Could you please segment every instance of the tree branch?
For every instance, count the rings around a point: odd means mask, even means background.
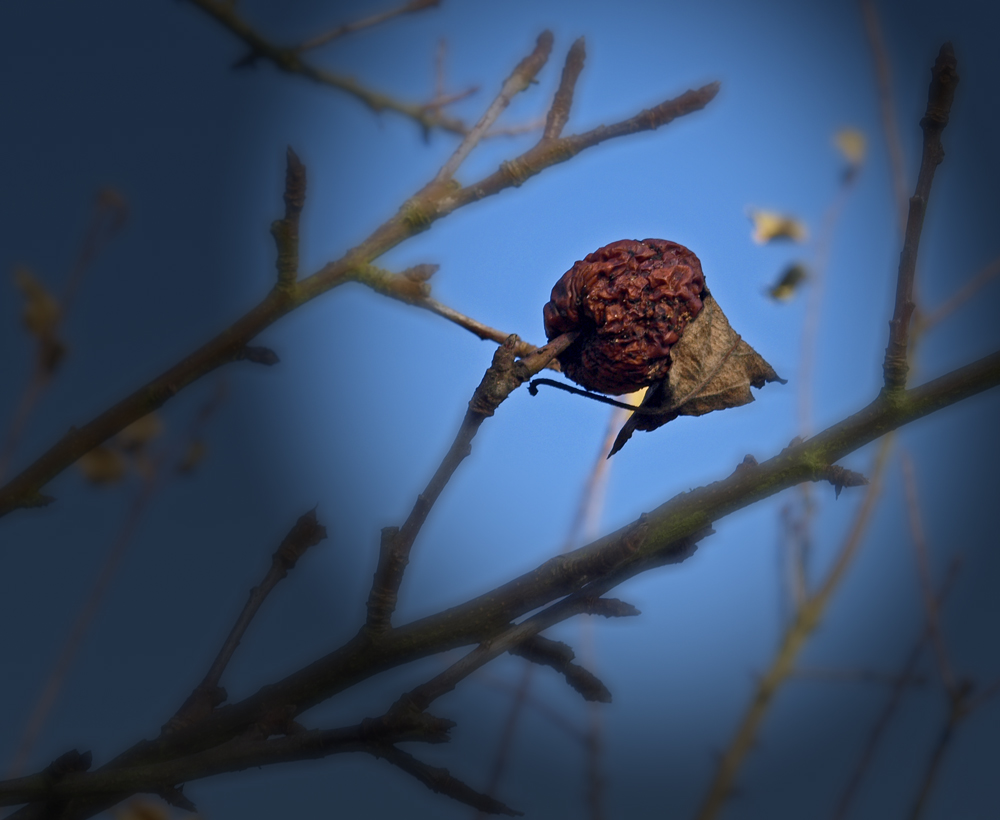
[[[199,721],[227,699],[227,694],[219,685],[223,673],[258,610],[273,589],[287,574],[308,549],[327,537],[326,528],[318,523],[314,509],[300,516],[272,556],[271,566],[260,585],[251,589],[248,601],[205,677],[164,728],[167,733]]]
[[[249,342],[278,319],[316,297],[350,280],[361,279],[371,262],[406,239],[429,228],[432,223],[466,205],[521,183],[545,168],[566,161],[587,148],[616,137],[657,128],[677,118],[703,108],[718,92],[717,82],[696,91],[691,91],[611,126],[602,126],[580,135],[551,140],[542,139],[536,146],[510,162],[502,163],[498,171],[470,186],[456,186],[454,180],[441,186],[431,182],[401,207],[399,212],[339,260],[330,263],[292,287],[274,288],[262,301],[231,326],[196,351],[79,429],[74,428],[0,490],[0,517],[17,508],[45,505],[54,499],[41,495],[41,488],[83,455],[135,420],[161,406],[182,389],[222,365],[244,358],[243,351]],[[229,14],[216,0],[191,0]]]
[[[180,761],[226,743],[256,725],[273,721],[277,712],[286,721],[379,672],[465,645],[480,645],[438,677],[408,694],[406,708],[422,710],[484,663],[558,622],[591,609],[595,599],[629,578],[656,567],[685,560],[714,521],[801,482],[822,479],[828,464],[890,431],[1000,383],[1000,352],[888,400],[882,395],[864,409],[805,442],[799,442],[763,463],[740,468],[726,479],[676,497],[633,524],[584,547],[548,560],[536,569],[466,603],[380,634],[375,642],[366,630],[337,650],[238,703],[217,709],[200,723],[152,741],[142,741],[87,778],[173,760]],[[86,818],[128,796],[127,789],[102,798],[81,798],[65,818]],[[0,784],[0,795],[10,795],[25,784],[15,781]],[[512,628],[511,621],[554,601],[559,601]],[[18,819],[42,816],[24,809]],[[68,783],[59,787],[59,795],[72,793]]]
[[[392,745],[366,750],[378,757],[381,757],[415,777],[436,793],[441,793],[467,805],[489,814],[502,814],[510,816],[522,816],[523,812],[512,809],[494,798],[475,791],[461,781],[453,777],[447,769],[433,767],[417,759]]]
[[[546,119],[543,135],[543,140],[550,140],[559,138],[568,119],[572,105],[576,82],[583,68],[586,54],[585,47],[585,41],[582,36],[572,44],[565,61],[560,83]]]
[[[528,88],[535,76],[546,63],[552,48],[553,34],[546,29],[537,39],[536,46],[532,54],[522,60],[503,84],[501,91],[473,129],[468,132],[461,143],[436,176],[432,184],[441,185],[448,182],[471,152],[486,134],[494,122],[507,107],[514,96]]]
[[[278,287],[287,291],[293,286],[298,276],[299,262],[299,218],[304,205],[306,194],[306,169],[292,149],[288,147],[286,153],[286,177],[284,197],[285,207],[285,219],[275,221],[270,228],[277,245],[278,255],[276,263],[278,274]]]
[[[283,72],[299,75],[320,84],[343,91],[359,100],[374,112],[379,113],[384,110],[394,111],[415,121],[426,131],[437,128],[464,136],[468,128],[461,121],[443,114],[440,109],[418,104],[402,102],[388,95],[367,88],[352,78],[321,69],[304,59],[301,53],[304,47],[281,47],[269,41],[239,16],[234,4],[215,0],[189,0],[196,5],[242,40],[250,49],[249,54],[238,62],[236,66],[251,65],[259,59],[267,59]]]
[[[459,431],[451,447],[424,492],[419,495],[413,509],[401,528],[383,528],[379,559],[367,605],[367,627],[378,632],[389,628],[399,589],[412,546],[431,508],[459,465],[471,452],[471,443],[485,419],[493,415],[496,409],[514,389],[522,384],[568,347],[578,335],[574,332],[559,337],[519,362],[515,362],[515,351],[519,339],[513,334],[497,349],[491,365],[474,393]]]
[[[941,48],[933,69],[926,112],[920,123],[924,134],[922,160],[914,195],[910,200],[904,243],[900,258],[893,318],[890,322],[890,333],[883,367],[886,392],[893,393],[901,390],[905,387],[908,370],[907,353],[910,320],[915,306],[912,300],[914,278],[919,244],[930,191],[937,165],[943,161],[944,153],[940,136],[947,124],[958,80],[956,59],[950,43],[945,43]]]
[[[539,635],[535,635],[509,650],[511,654],[520,656],[533,663],[548,666],[563,675],[569,685],[583,696],[585,700],[608,703],[612,700],[611,692],[595,675],[577,664],[572,663],[575,657],[574,651],[565,643],[549,639]]]
[[[342,36],[380,24],[401,15],[420,11],[440,5],[440,0],[411,0],[401,6],[391,9],[351,23],[343,24],[303,42],[297,49],[300,52],[313,49],[326,44]]]
[[[839,800],[832,820],[842,820],[847,817],[851,804],[865,774],[874,758],[878,746],[891,720],[902,701],[902,696],[909,685],[918,678],[917,670],[925,644],[931,639],[929,627],[926,623],[923,631],[910,650],[898,674],[889,696],[870,731],[863,751]],[[937,605],[943,605],[954,583],[960,565],[958,560],[953,560],[944,581],[937,594]]]

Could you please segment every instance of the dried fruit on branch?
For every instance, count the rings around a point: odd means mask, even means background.
[[[707,293],[699,259],[684,246],[664,240],[648,239],[643,241],[621,240],[601,248],[575,264],[553,287],[551,301],[543,309],[546,333],[549,340],[567,331],[580,330],[581,338],[559,357],[560,366],[567,376],[588,389],[616,395],[633,392],[664,378],[670,366],[670,348],[678,341],[685,328],[702,309],[702,299]]]
[[[548,339],[573,330],[581,332],[577,340],[558,359],[567,376],[588,389],[615,395],[650,387],[639,409],[627,420],[611,452],[619,451],[635,429],[652,430],[681,415],[696,415],[753,402],[750,386],[758,388],[771,381],[781,381],[770,365],[734,332],[707,288],[698,257],[685,247],[662,239],[615,241],[576,263],[557,283],[543,311]]]

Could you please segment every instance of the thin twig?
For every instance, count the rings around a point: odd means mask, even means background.
[[[795,673],[796,660],[812,634],[820,623],[833,594],[861,544],[879,495],[893,437],[887,435],[880,445],[871,473],[871,481],[847,537],[838,552],[837,559],[821,585],[798,609],[785,631],[777,651],[768,669],[759,679],[750,702],[725,751],[719,759],[715,773],[696,816],[698,820],[709,820],[716,817],[735,788],[738,774],[746,758],[754,746],[768,709],[781,686]]]
[[[969,714],[978,709],[984,705],[990,700],[1000,694],[1000,678],[998,678],[974,695],[969,697],[966,702],[966,709]]]
[[[1000,255],[989,263],[982,269],[955,294],[932,313],[924,315],[918,312],[914,319],[914,332],[925,332],[936,326],[967,302],[986,285],[1000,274]]]
[[[458,801],[489,814],[502,814],[510,816],[522,816],[523,812],[512,809],[494,798],[477,792],[450,774],[446,769],[433,767],[416,759],[411,755],[393,746],[370,750],[377,756],[385,759],[418,779],[435,792],[444,794]]]
[[[589,702],[611,703],[611,694],[607,687],[591,672],[585,668],[572,662],[576,653],[566,644],[537,634],[522,641],[509,650],[511,654],[521,656],[535,664],[548,666],[564,677],[567,683]]]
[[[259,585],[251,589],[248,600],[202,682],[198,685],[171,720],[168,725],[172,731],[202,719],[214,708],[226,700],[226,691],[220,688],[219,683],[226,668],[258,610],[275,586],[283,579],[310,547],[314,546],[327,537],[326,528],[318,523],[315,508],[302,515],[295,523],[272,556],[271,566]]]
[[[553,140],[543,140],[517,158],[501,164],[500,169],[475,183],[461,188],[429,184],[404,204],[399,212],[339,260],[330,263],[289,289],[273,289],[263,300],[229,328],[136,391],[83,426],[71,430],[0,490],[0,517],[17,508],[46,505],[54,499],[41,493],[43,486],[83,455],[135,420],[161,406],[182,389],[222,365],[239,360],[246,345],[271,324],[317,296],[350,281],[360,281],[374,259],[461,207],[520,184],[546,168],[567,161],[580,152],[610,139],[657,128],[702,108],[718,94],[717,82],[662,103],[631,118],[581,134]],[[196,3],[217,6],[214,0],[191,0]]]
[[[528,88],[536,75],[546,63],[552,48],[553,38],[551,32],[545,31],[538,37],[534,51],[520,62],[503,84],[500,92],[477,123],[465,136],[455,151],[439,171],[432,184],[442,185],[450,181],[466,158],[486,134],[500,115],[509,105],[514,96]]]
[[[497,794],[510,755],[515,732],[525,705],[527,703],[535,665],[529,661],[525,661],[520,680],[514,692],[510,707],[500,738],[498,742],[485,793],[491,796]],[[486,815],[484,811],[480,810],[477,815],[477,820],[482,820]]]
[[[481,425],[513,391],[560,354],[575,340],[577,332],[558,337],[519,361],[515,361],[518,338],[513,334],[497,349],[490,367],[475,391],[454,442],[424,492],[419,495],[410,514],[401,528],[387,528],[383,530],[379,559],[368,600],[368,628],[377,631],[388,629],[412,546],[434,503],[460,464],[471,452],[471,443]]]
[[[238,770],[243,757],[228,758],[220,748],[277,713],[288,720],[373,675],[453,648],[488,642],[490,650],[481,647],[463,660],[468,671],[490,660],[483,652],[505,651],[519,641],[577,613],[596,611],[594,598],[642,572],[686,560],[716,520],[815,476],[818,464],[834,462],[889,431],[984,390],[1000,385],[1000,352],[902,394],[893,403],[877,399],[855,415],[759,464],[743,465],[727,478],[675,497],[627,527],[568,554],[550,560],[522,576],[453,608],[383,633],[375,642],[365,630],[336,650],[240,702],[219,708],[200,724],[153,741],[143,741],[115,757],[98,772],[74,775],[72,781],[58,786],[61,795],[94,794],[92,783],[100,783],[103,796],[79,797],[66,820],[84,820],[152,784],[136,767],[168,785],[220,772]],[[35,801],[18,813],[20,820],[41,817],[54,785],[40,774],[29,779],[35,786],[26,790],[24,782],[0,783],[0,806]],[[188,756],[193,749],[216,749],[211,772],[200,768]],[[428,693],[435,697],[465,676],[462,668],[452,670]],[[531,616],[511,633],[506,626],[553,601],[560,602]],[[265,754],[250,765],[279,761]]]
[[[887,701],[871,729],[863,751],[837,804],[832,820],[843,820],[848,816],[848,812],[864,777],[870,767],[877,749],[890,723],[902,701],[902,696],[910,685],[918,678],[917,669],[925,646],[931,637],[927,624],[912,647],[898,674]],[[957,558],[952,561],[945,578],[937,594],[937,602],[939,606],[943,605],[954,584],[961,563]]]
[[[581,589],[481,644],[435,677],[402,696],[396,704],[421,711],[426,709],[436,700],[454,689],[458,683],[502,653],[508,652],[537,635],[542,631],[573,616],[587,611],[587,598],[600,596],[618,581],[612,572],[591,582]],[[646,526],[640,526],[620,539],[618,563],[623,563],[638,550],[645,536]],[[691,539],[696,543],[704,533]]]
[[[784,505],[780,514],[787,561],[788,599],[791,603],[790,611],[794,613],[805,602],[808,592],[808,582],[806,568],[807,558],[811,552],[811,529],[806,525],[812,513],[810,508],[804,509],[802,515],[796,516],[791,503]],[[800,493],[799,498],[803,505],[810,505],[815,502],[811,494]],[[783,616],[787,616],[787,611],[783,609]]]
[[[906,176],[904,166],[902,143],[892,95],[891,69],[884,40],[873,0],[860,0],[860,4],[866,32],[874,60],[883,133],[886,143],[890,163],[892,187],[896,204],[897,223],[900,237],[904,235],[906,229],[908,202]]]
[[[906,501],[915,559],[922,599],[935,657],[944,687],[951,697],[956,690],[956,680],[941,625],[940,612],[933,590],[929,554],[925,531],[920,516],[913,461],[905,450],[902,454],[902,466]]]
[[[443,37],[439,41],[434,57],[434,100],[439,99],[445,96],[445,60],[447,49],[447,42]]]
[[[444,743],[454,723],[430,715],[399,712],[390,717],[365,721],[357,725],[333,729],[296,729],[287,723],[274,720],[214,748],[196,751],[180,758],[164,760],[154,765],[139,765],[122,769],[101,768],[92,772],[69,773],[56,781],[46,772],[0,783],[0,805],[14,805],[37,799],[39,794],[55,798],[67,795],[111,795],[124,791],[149,791],[214,775],[226,771],[238,771],[272,762],[288,762],[326,757],[334,754],[375,751],[395,743],[408,742]]]
[[[583,741],[584,735],[574,722],[558,712],[548,704],[535,697],[528,690],[523,697],[524,703],[536,711],[541,716],[572,738]],[[471,680],[477,681],[485,685],[510,694],[516,697],[520,687],[509,683],[491,675],[484,670],[480,670]],[[534,669],[532,664],[526,662],[525,669]]]
[[[288,147],[286,151],[286,166],[285,189],[283,198],[285,203],[285,215],[283,219],[275,221],[271,227],[271,232],[276,242],[278,253],[276,262],[278,287],[287,291],[293,287],[298,277],[299,269],[299,223],[306,196],[306,169],[292,148]]]
[[[173,461],[174,451],[170,449],[153,457],[146,470],[141,472],[143,483],[128,511],[91,591],[73,622],[73,626],[30,717],[23,734],[8,776],[13,777],[20,772],[35,743],[60,692],[80,646],[116,573],[118,566],[131,543],[145,510],[163,484],[161,466]],[[221,379],[212,396],[202,405],[187,432],[187,446],[201,439],[204,426],[221,403],[226,393]]]
[[[924,136],[921,164],[914,195],[910,200],[905,237],[900,259],[893,316],[890,322],[890,333],[883,366],[885,390],[890,393],[899,392],[905,385],[908,371],[907,352],[910,319],[915,306],[912,300],[913,284],[919,245],[927,204],[936,167],[945,158],[940,136],[947,124],[958,80],[956,59],[950,43],[945,43],[941,48],[932,71],[932,78],[929,89],[927,110],[920,123]]]
[[[326,44],[338,38],[382,23],[401,15],[420,11],[440,5],[440,0],[412,0],[400,6],[351,23],[343,24],[305,41],[296,50],[302,52],[313,49]]]
[[[4,477],[35,406],[47,388],[65,351],[56,337],[59,328],[65,325],[74,304],[85,274],[112,240],[123,228],[127,219],[128,207],[123,197],[111,188],[103,188],[96,196],[89,224],[73,264],[63,285],[61,297],[58,301],[55,321],[48,338],[40,341],[34,369],[18,403],[0,453],[0,481]],[[58,344],[58,353],[51,347]]]
[[[217,0],[190,0],[246,43],[251,51],[238,65],[249,65],[260,59],[267,59],[282,71],[301,76],[320,84],[337,89],[355,97],[376,113],[386,110],[394,111],[415,121],[426,131],[436,128],[450,132],[464,135],[468,129],[461,121],[444,114],[439,110],[418,104],[402,102],[388,95],[367,88],[353,78],[337,74],[315,66],[303,57],[299,48],[279,46],[269,41],[241,17],[233,5]]]
[[[584,37],[575,40],[567,55],[558,89],[546,118],[542,140],[551,140],[559,138],[568,120],[573,100],[576,83],[583,68],[586,55]]]
[[[845,669],[797,666],[793,674],[798,679],[885,684],[895,687],[901,685],[908,687],[922,686],[927,682],[923,676],[890,673],[867,669]]]
[[[23,732],[16,754],[8,772],[8,777],[16,777],[22,770],[36,742],[59,695],[89,627],[97,614],[119,566],[132,541],[148,505],[155,494],[158,484],[158,468],[149,472],[131,503],[124,519],[95,582],[76,617],[49,676],[44,685]]]
[[[596,531],[603,503],[609,464],[605,456],[627,414],[620,410],[610,414],[608,428],[581,495],[579,505],[570,525],[562,553],[566,553],[579,546],[581,537],[596,538]],[[495,757],[487,794],[495,794],[510,753],[512,736],[525,704],[529,699],[529,687],[532,677],[533,663],[528,663],[525,667],[521,682],[514,694]],[[588,732],[579,736],[588,751],[588,767],[596,773],[599,769],[599,739],[590,736],[600,728],[592,721]],[[585,643],[592,644],[587,638],[592,636],[592,631],[585,628]],[[586,665],[594,666],[593,652]],[[594,794],[594,801],[599,805],[599,794]],[[591,703],[591,715],[597,703]],[[594,776],[588,777],[588,782],[593,782]],[[583,621],[586,626],[592,623],[588,620]],[[574,725],[573,732],[578,734]]]

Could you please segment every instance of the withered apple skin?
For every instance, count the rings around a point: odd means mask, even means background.
[[[665,378],[670,368],[670,350],[700,311],[708,294],[699,258],[685,246],[663,239],[619,240],[596,250],[567,271],[552,289],[551,299],[543,308],[546,335],[550,340],[567,331],[580,330],[580,338],[559,357],[560,367],[568,377],[589,390],[616,395],[633,392]]]

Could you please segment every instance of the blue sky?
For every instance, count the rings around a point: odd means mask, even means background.
[[[521,123],[545,112],[568,44],[585,35],[588,54],[567,133],[615,121],[705,82],[721,80],[721,94],[703,111],[651,133],[614,141],[449,217],[379,260],[390,269],[435,262],[434,298],[534,343],[543,340],[541,309],[554,282],[579,258],[614,239],[658,237],[684,243],[701,257],[708,285],[735,327],[790,383],[765,387],[754,404],[638,434],[612,462],[601,531],[615,529],[678,493],[728,475],[746,453],[767,459],[794,437],[805,292],[779,305],[762,294],[788,262],[815,257],[815,240],[845,164],[831,140],[845,126],[868,135],[869,155],[836,227],[826,274],[814,382],[814,429],[821,429],[866,404],[878,390],[899,245],[870,53],[854,4],[810,3],[461,3],[444,5],[350,37],[317,53],[316,60],[407,100],[426,100],[433,90],[433,51],[445,37],[448,91],[482,86],[451,113],[472,121],[545,26],[557,36],[551,63],[500,122]],[[439,132],[425,142],[412,122],[271,69],[228,71],[242,52],[232,37],[191,5],[106,3],[9,6],[0,11],[3,96],[14,115],[5,126],[2,269],[25,263],[55,288],[72,260],[95,189],[112,184],[130,202],[130,223],[90,273],[66,328],[71,357],[41,403],[18,450],[17,466],[233,321],[264,294],[274,280],[270,221],[280,215],[284,148],[293,145],[310,172],[302,239],[303,272],[311,272],[363,239],[434,174],[456,143]],[[379,528],[401,521],[448,445],[494,348],[441,319],[349,285],[308,305],[259,337],[283,359],[272,369],[233,364],[224,375],[229,395],[208,426],[208,456],[193,478],[166,481],[146,513],[31,759],[36,769],[70,747],[92,748],[98,762],[157,729],[200,677],[283,533],[313,504],[332,535],[267,602],[224,681],[234,699],[312,659],[356,631],[374,564]],[[782,622],[779,512],[789,493],[724,519],[689,562],[633,580],[617,592],[644,612],[637,620],[595,624],[593,667],[616,697],[603,712],[608,817],[691,816],[759,674],[771,658]],[[399,619],[417,618],[496,586],[559,551],[608,422],[607,408],[562,394],[516,392],[487,425],[421,534],[403,589]],[[942,40],[953,39],[962,78],[925,227],[918,280],[921,304],[939,304],[997,255],[998,134],[995,17],[982,3],[880,5],[909,180],[915,176],[929,68]],[[2,521],[4,650],[0,760],[12,756],[25,718],[138,487],[92,488],[71,470],[49,486],[59,503]],[[965,564],[944,622],[957,667],[984,683],[1000,677],[993,644],[1000,617],[992,582],[1000,571],[994,525],[997,395],[987,394],[915,425],[898,438],[913,458],[936,573],[959,551]],[[887,691],[874,684],[797,681],[782,689],[725,817],[818,817],[837,797]],[[814,666],[895,671],[922,624],[897,459],[862,552],[802,661]],[[464,817],[469,814],[376,760],[342,758],[201,782],[187,789],[206,817],[326,816],[333,805],[346,817]],[[582,817],[583,756],[578,742],[534,714],[521,727],[501,797],[535,817]],[[521,662],[507,657],[439,703],[436,711],[459,722],[451,744],[417,752],[482,788],[510,698],[490,683],[518,680]],[[853,816],[886,818],[907,810],[946,707],[932,685],[910,695]],[[961,729],[926,816],[982,816],[1000,805],[990,774],[1000,710],[996,700]],[[1000,347],[996,282],[924,340],[914,379],[932,378]],[[383,8],[379,3],[244,3],[240,9],[276,39],[288,41]],[[356,722],[441,667],[437,659],[370,682],[345,701],[313,710],[311,726]],[[31,365],[14,297],[0,299],[0,336],[5,362],[0,424],[6,425]],[[862,496],[818,486],[814,579],[831,559]],[[811,229],[809,243],[760,246],[751,242],[748,205],[796,213]],[[457,175],[469,183],[532,144],[531,135],[484,142]],[[535,696],[584,726],[585,704],[547,669],[534,674]],[[169,435],[179,435],[215,387],[211,377],[178,397],[162,412]],[[551,633],[581,649],[580,623],[568,623]],[[843,463],[867,473],[875,449],[867,447]]]

